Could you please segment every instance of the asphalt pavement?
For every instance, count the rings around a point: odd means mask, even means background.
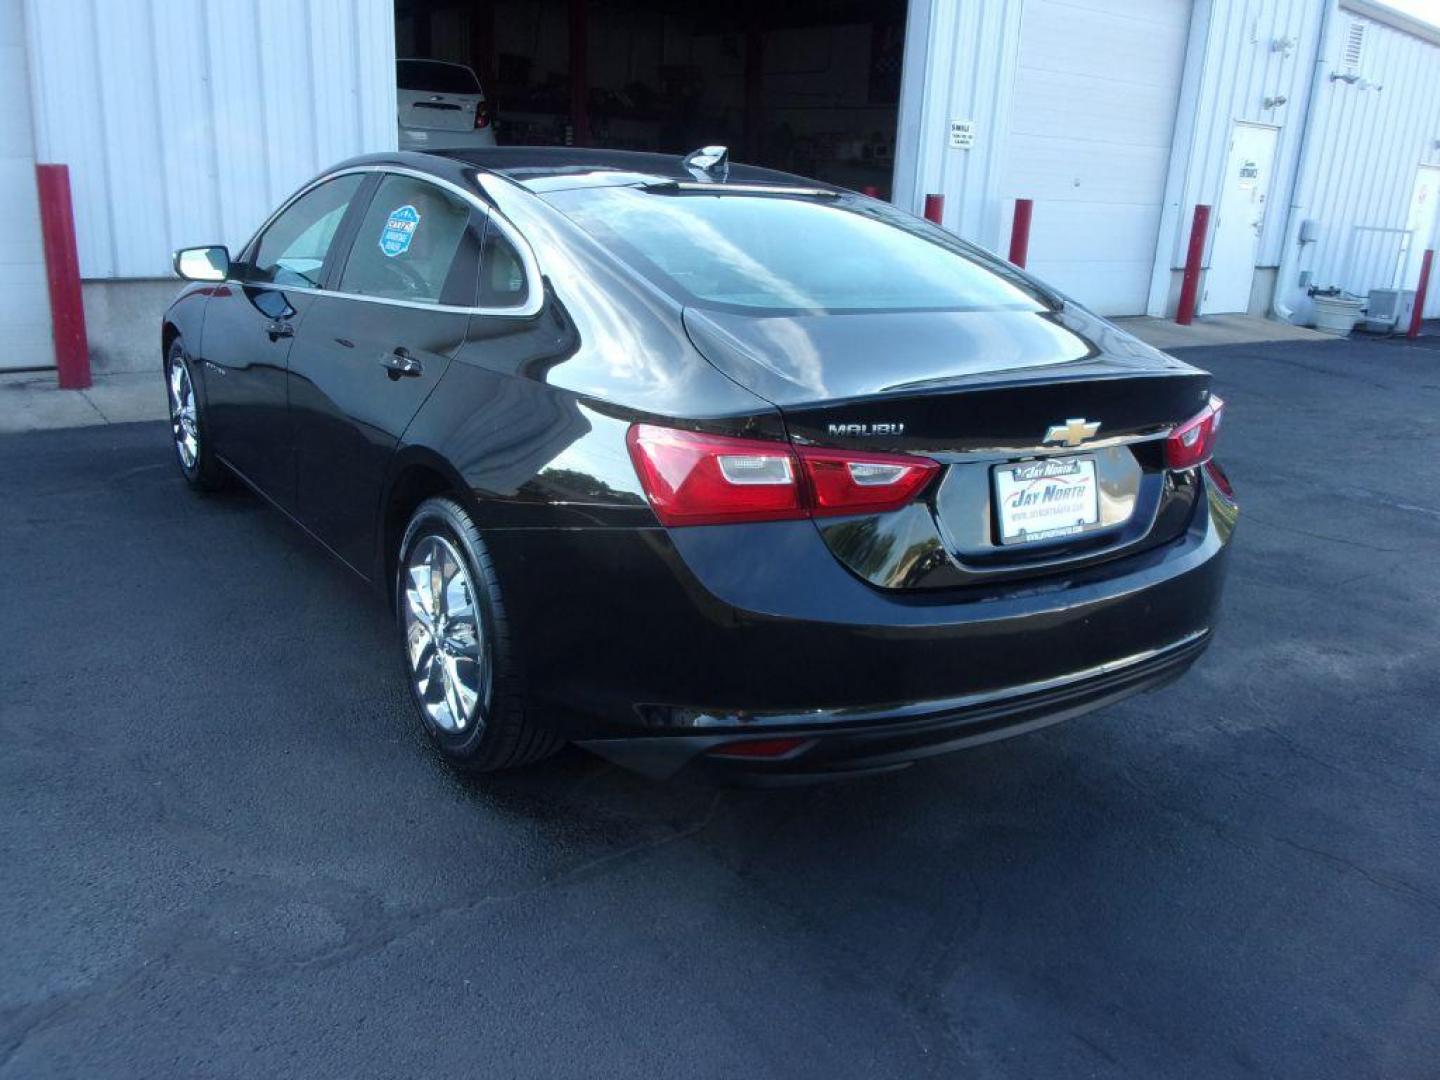
[[[1440,1066],[1440,350],[1382,342],[1285,343],[1190,351],[1230,402],[1221,454],[1243,502],[1222,626],[1212,651],[1177,685],[1079,720],[877,778],[769,792],[646,781],[576,751],[524,773],[462,782],[429,752],[413,719],[384,603],[278,516],[246,493],[197,498],[181,486],[164,424],[143,422],[0,437],[0,1078],[323,1077],[1426,1077]]]

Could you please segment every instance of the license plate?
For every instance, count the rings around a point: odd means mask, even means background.
[[[993,471],[994,489],[1002,544],[1019,544],[1055,539],[1087,532],[1099,526],[1099,501],[1094,457],[1051,458],[1014,465],[997,466]]]

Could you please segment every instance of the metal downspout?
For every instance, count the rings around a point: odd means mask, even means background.
[[[1286,322],[1294,323],[1294,309],[1285,304],[1282,298],[1288,283],[1296,273],[1301,246],[1298,241],[1299,225],[1308,199],[1315,144],[1312,134],[1320,94],[1325,90],[1325,85],[1329,37],[1332,20],[1339,0],[1328,0],[1322,12],[1311,86],[1302,121],[1300,150],[1298,156],[1297,173],[1290,205],[1287,211],[1284,235],[1286,239],[1280,265],[1277,271],[1272,299],[1272,312]]]

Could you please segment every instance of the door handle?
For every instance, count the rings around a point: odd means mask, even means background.
[[[281,338],[289,338],[294,336],[294,327],[288,320],[274,320],[267,325],[266,333],[272,343]]]
[[[407,350],[400,348],[380,361],[392,379],[398,379],[402,377],[416,377],[422,374],[423,367],[418,360],[409,354]]]

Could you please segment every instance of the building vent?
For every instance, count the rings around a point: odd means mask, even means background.
[[[1362,63],[1366,30],[1366,25],[1358,21],[1352,21],[1349,26],[1345,41],[1342,59],[1342,66],[1346,69],[1352,71],[1358,71]]]

